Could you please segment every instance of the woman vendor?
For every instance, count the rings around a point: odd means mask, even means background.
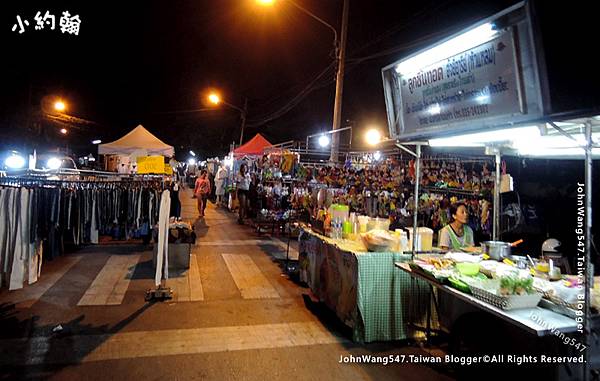
[[[467,248],[473,248],[474,244],[474,235],[472,229],[467,224],[469,215],[467,209],[466,204],[459,202],[451,205],[450,210],[451,222],[439,231],[438,242],[439,247],[445,250],[458,250]]]

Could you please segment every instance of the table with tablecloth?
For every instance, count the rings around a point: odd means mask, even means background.
[[[408,328],[407,322],[424,321],[429,299],[429,289],[423,281],[415,282],[409,275],[395,267],[393,263],[410,261],[411,255],[394,252],[367,252],[362,243],[348,240],[334,240],[307,229],[302,229],[299,238],[299,255],[301,279],[308,284],[313,294],[322,302],[335,312],[342,322],[352,328],[354,342],[363,342],[401,340],[419,335]]]

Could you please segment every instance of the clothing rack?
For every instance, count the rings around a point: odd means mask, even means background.
[[[136,185],[159,184],[164,187],[164,181],[159,179],[136,179],[121,181],[123,180],[79,180],[57,179],[51,179],[32,177],[12,177],[8,176],[6,177],[0,177],[0,185],[14,186],[25,185],[58,185],[71,184],[80,185],[84,184],[95,185]]]

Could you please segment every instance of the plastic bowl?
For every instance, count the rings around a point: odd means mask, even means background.
[[[458,263],[457,262],[456,267],[458,270],[462,275],[471,276],[478,274],[480,270],[480,265],[477,263],[472,263],[464,262],[462,263]]]

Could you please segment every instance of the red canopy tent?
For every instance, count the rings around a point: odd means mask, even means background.
[[[263,149],[272,145],[268,140],[266,140],[259,132],[249,141],[243,145],[234,150],[234,156],[241,157],[239,156],[251,155],[258,156],[263,154]]]

